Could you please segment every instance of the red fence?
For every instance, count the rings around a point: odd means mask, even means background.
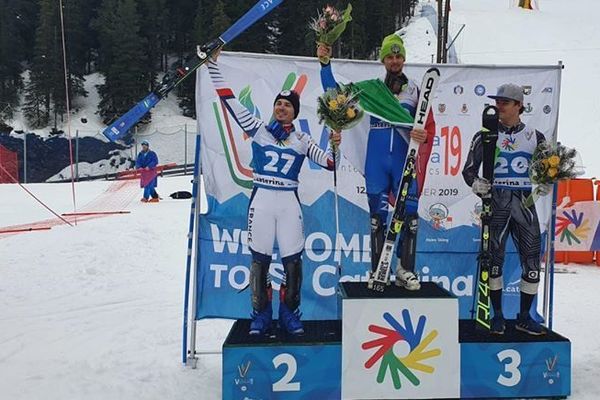
[[[11,151],[0,145],[0,183],[15,183],[19,181],[19,168],[17,154],[16,152]]]

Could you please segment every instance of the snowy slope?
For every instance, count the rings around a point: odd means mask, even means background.
[[[191,398],[209,400],[221,398],[220,355],[201,355],[196,370],[185,369],[180,363],[181,339],[181,322],[189,201],[166,199],[158,204],[142,204],[135,201],[127,208],[132,213],[79,223],[77,227],[54,227],[51,231],[22,234],[0,240],[0,399],[178,399]],[[597,286],[600,282],[600,267],[573,267],[577,274],[560,274],[556,276],[555,329],[573,341],[573,399],[593,400],[600,389],[596,373],[600,368],[600,340],[596,334],[600,325],[600,314],[592,312],[597,302]],[[0,198],[22,203],[0,207],[0,221],[28,219],[37,207],[29,203],[17,185],[0,185]],[[218,352],[232,322],[222,320],[200,321],[198,332],[199,350]],[[71,211],[68,183],[31,185],[60,212]],[[107,182],[86,182],[77,185],[78,197],[90,201],[111,184]],[[160,179],[159,190],[163,196],[176,190],[189,189],[189,177]],[[35,218],[47,217],[38,213]]]

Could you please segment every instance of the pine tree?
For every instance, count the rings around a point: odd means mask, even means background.
[[[166,57],[168,38],[168,26],[169,16],[166,0],[138,0],[138,6],[140,17],[140,35],[145,39],[146,45],[146,52],[148,59],[146,75],[151,87],[154,87],[158,73],[167,68],[167,62]]]
[[[126,112],[149,92],[149,87],[146,72],[147,58],[144,53],[146,42],[140,35],[140,23],[135,0],[103,0],[98,17],[94,23],[100,39],[100,49],[99,68],[105,78],[104,84],[99,85],[98,88],[101,99],[98,112],[103,117],[103,121],[108,124]],[[148,115],[146,121],[150,120]]]
[[[21,36],[14,33],[19,31],[19,14],[14,2],[7,0],[0,0],[0,8],[2,12],[0,15],[0,122],[4,119],[11,119],[15,110],[19,104],[19,92],[23,86],[23,82],[21,77],[22,69],[20,62],[24,56],[23,47],[24,42]]]
[[[35,128],[42,128],[52,121],[55,127],[59,119],[62,120],[67,109],[65,87],[65,76],[63,56],[62,33],[59,5],[56,0],[40,0],[40,10],[38,26],[36,30],[34,52],[29,77],[29,81],[25,90],[25,103],[23,109],[29,124]],[[71,102],[75,100],[77,96],[84,95],[82,72],[73,71],[69,69],[70,63],[68,57],[67,61],[69,96]],[[78,24],[77,13],[72,13],[71,19],[66,19],[72,9],[65,5],[64,9],[65,33],[66,41],[70,34],[67,25],[67,21],[71,22],[73,27]],[[76,31],[71,35],[76,36]]]

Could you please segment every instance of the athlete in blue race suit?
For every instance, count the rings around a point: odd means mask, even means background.
[[[422,188],[426,164],[428,160],[435,130],[427,125],[427,130],[415,129],[411,131],[397,127],[371,116],[364,169],[371,223],[371,269],[375,271],[382,249],[388,216],[388,199],[397,195],[409,144],[411,138],[420,143],[417,171],[418,178],[412,182],[406,204],[406,217],[397,247],[398,265],[396,272],[396,284],[411,290],[419,290],[420,284],[414,273],[414,260],[416,245],[416,235],[418,220],[418,197]],[[385,84],[398,99],[399,103],[414,117],[420,89],[415,82],[408,79],[402,71],[405,59],[405,51],[402,40],[398,35],[392,34],[383,39],[379,58],[386,70]],[[331,48],[320,43],[316,53],[321,63],[321,80],[324,91],[338,86],[330,64]]]
[[[297,192],[299,172],[306,157],[328,170],[333,170],[333,153],[322,150],[307,133],[296,131],[292,121],[297,117],[300,110],[300,99],[296,92],[287,90],[280,92],[275,98],[273,110],[274,120],[268,124],[253,116],[235,97],[225,81],[214,59],[208,63],[209,75],[221,100],[237,123],[252,140],[253,189],[248,208],[248,242],[252,255],[252,262],[250,270],[250,285],[252,293],[252,320],[249,334],[260,335],[268,331],[272,321],[271,288],[269,273],[274,243],[276,239],[284,270],[285,277],[280,289],[279,322],[288,333],[297,335],[304,333],[299,311],[302,276],[302,254],[304,247],[303,218]],[[329,138],[337,146],[341,141],[341,132],[333,132]]]

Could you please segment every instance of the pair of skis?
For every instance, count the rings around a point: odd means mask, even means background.
[[[492,256],[490,248],[490,228],[492,216],[492,194],[490,189],[490,192],[482,196],[481,229],[481,236],[480,251],[478,259],[478,270],[477,291],[475,297],[475,315],[476,327],[488,330],[490,329],[490,313],[491,307],[489,281],[489,276],[492,263]],[[493,183],[496,152],[498,134],[499,114],[498,109],[494,106],[486,106],[482,115],[482,175],[488,182]]]
[[[210,58],[213,54],[227,43],[234,39],[284,1],[282,0],[260,0],[245,14],[238,20],[218,38],[198,47],[197,54],[190,57],[186,60],[183,66],[168,72],[163,78],[160,85],[126,113],[104,129],[103,134],[111,141],[115,141],[120,139],[150,111],[161,99],[165,97],[179,84],[193,73]]]
[[[410,186],[416,178],[417,170],[417,156],[419,145],[416,141],[411,139],[408,148],[402,175],[391,220],[388,226],[383,246],[375,272],[370,277],[368,283],[368,288],[382,293],[390,282],[390,277],[391,263],[393,256],[393,251],[396,240],[404,224],[406,203]],[[425,125],[431,106],[432,99],[440,77],[440,71],[436,68],[430,68],[426,72],[423,78],[416,110],[414,128],[424,129]]]

